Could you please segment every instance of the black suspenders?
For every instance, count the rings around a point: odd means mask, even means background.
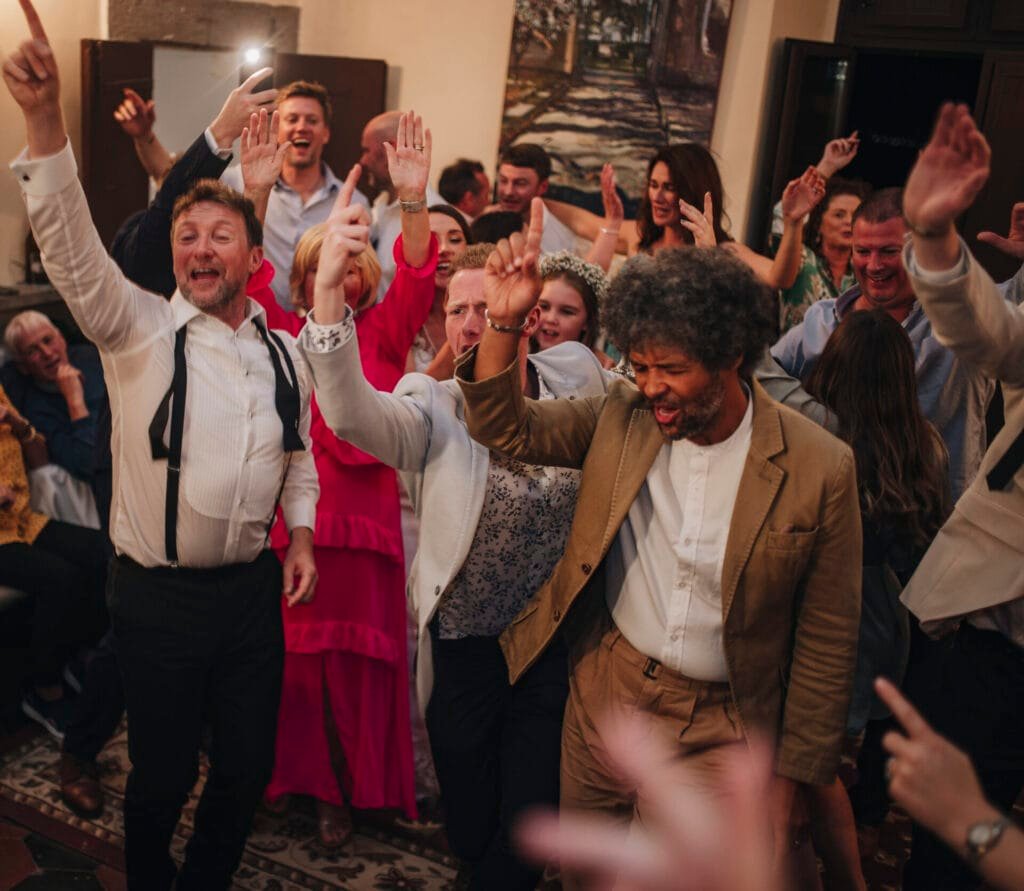
[[[171,384],[158,406],[148,430],[153,460],[168,459],[165,510],[165,550],[169,565],[175,568],[178,564],[176,536],[181,467],[181,456],[187,387],[187,365],[185,355],[187,325],[183,325],[176,331],[174,349],[174,368]],[[287,452],[290,464],[291,452],[305,450],[298,430],[301,402],[297,376],[290,355],[278,335],[252,320],[269,352],[275,378],[275,407],[282,423],[283,450]],[[169,443],[166,447],[163,442],[163,433],[167,427],[168,413],[170,417]],[[284,357],[288,375],[284,373],[278,353]],[[270,520],[271,525],[276,514],[276,504]],[[279,501],[283,486],[277,495]]]

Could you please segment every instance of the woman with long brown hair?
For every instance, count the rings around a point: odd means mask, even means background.
[[[783,227],[781,240],[774,258],[767,257],[734,240],[728,231],[728,218],[724,211],[724,190],[716,161],[708,149],[697,143],[682,143],[661,148],[648,162],[646,184],[635,220],[626,220],[616,224],[619,250],[627,250],[629,254],[654,253],[666,248],[691,246],[708,247],[720,245],[748,265],[761,280],[773,288],[789,288],[795,280],[800,267],[804,221],[824,193],[824,181],[813,167],[788,183],[781,198]],[[603,219],[583,209],[547,199],[548,209],[578,236],[594,241],[610,230]]]
[[[884,786],[884,777],[875,777],[883,764],[876,751],[889,713],[873,693],[873,679],[880,674],[900,682],[909,656],[910,630],[908,615],[898,600],[901,591],[949,512],[948,456],[940,435],[924,417],[919,406],[913,348],[903,327],[882,309],[850,313],[831,336],[806,382],[806,389],[838,417],[838,435],[852,447],[855,456],[863,531],[863,580],[859,647],[847,728],[850,737],[866,732],[859,762],[862,783]],[[829,888],[864,888],[851,805],[845,789],[839,781],[810,795],[812,830],[818,851],[825,863]]]

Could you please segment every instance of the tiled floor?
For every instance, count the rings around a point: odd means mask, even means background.
[[[6,818],[0,818],[0,891],[123,891],[126,887],[124,875],[85,854],[60,844]]]

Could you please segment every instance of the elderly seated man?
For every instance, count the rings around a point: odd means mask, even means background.
[[[97,423],[106,401],[106,389],[98,351],[90,344],[69,346],[61,333],[46,315],[32,309],[12,317],[4,332],[4,345],[11,358],[0,370],[0,381],[14,406],[46,438],[51,464],[32,472],[31,479],[33,506],[56,518],[93,527],[99,527],[92,489],[96,460]]]

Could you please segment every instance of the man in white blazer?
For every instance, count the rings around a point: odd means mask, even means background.
[[[934,541],[901,597],[928,633],[938,635],[956,629],[947,658],[942,666],[941,695],[935,703],[923,703],[928,719],[972,757],[988,799],[1008,812],[1024,786],[1024,585],[1024,333],[1024,310],[1005,300],[957,235],[953,222],[968,209],[989,176],[989,148],[965,106],[943,106],[934,133],[912,171],[904,193],[904,212],[913,237],[903,256],[917,296],[931,322],[936,338],[963,360],[1002,382],[1006,424],[988,448],[977,476]],[[904,875],[904,889],[974,888],[978,880],[942,842],[915,825],[911,857]],[[1000,822],[982,819],[972,825],[958,852],[974,864],[999,841]],[[890,775],[900,774],[899,754],[890,764]]]
[[[575,506],[578,471],[505,462],[471,439],[464,421],[462,392],[454,381],[439,382],[423,374],[407,374],[392,393],[376,391],[363,376],[352,317],[337,289],[349,257],[366,243],[366,219],[342,197],[331,218],[319,262],[314,304],[299,346],[309,360],[323,417],[337,435],[400,471],[421,523],[419,549],[410,571],[409,591],[419,619],[418,691],[426,719],[446,813],[449,842],[466,865],[471,889],[533,891],[541,872],[513,854],[508,831],[520,812],[535,804],[557,805],[561,724],[568,687],[567,652],[557,647],[512,686],[497,636],[541,584],[560,557]],[[528,340],[537,318],[522,332],[520,355],[524,388],[539,398],[581,398],[605,393],[605,374],[593,353],[580,343],[568,343],[528,358]],[[446,296],[446,334],[453,352],[458,356],[478,342],[485,326],[484,264],[492,246],[477,245],[459,259]]]

